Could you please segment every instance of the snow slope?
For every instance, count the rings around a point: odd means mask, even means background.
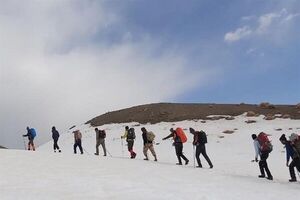
[[[150,154],[151,161],[143,161],[142,149],[141,126],[135,126],[137,138],[134,147],[138,157],[134,160],[129,159],[128,153],[120,138],[125,125],[134,126],[138,123],[124,124],[115,124],[105,125],[99,128],[106,130],[107,134],[106,144],[109,152],[113,157],[94,156],[95,148],[95,137],[94,128],[84,125],[79,128],[83,134],[83,146],[85,150],[84,155],[74,154],[72,149],[73,141],[73,135],[69,132],[62,134],[59,143],[63,153],[53,153],[52,142],[43,145],[35,152],[31,152],[16,150],[0,150],[1,163],[0,168],[0,199],[120,199],[124,200],[141,199],[231,199],[284,199],[289,198],[293,199],[300,195],[300,183],[288,183],[289,176],[288,169],[285,165],[285,152],[278,139],[282,133],[289,134],[293,132],[300,133],[300,120],[278,119],[269,121],[263,120],[263,116],[252,118],[242,115],[233,120],[220,120],[203,122],[199,121],[185,121],[170,123],[148,124],[144,126],[156,134],[156,142],[161,143],[155,146],[159,161],[155,162]],[[214,165],[214,169],[209,169],[205,160],[201,157],[203,169],[193,168],[193,148],[191,144],[192,137],[187,133],[190,139],[184,146],[184,153],[190,160],[190,164],[186,166],[176,166],[177,159],[171,140],[161,141],[162,138],[169,134],[169,128],[178,126],[185,128],[193,127],[198,130],[202,129],[206,131],[208,135],[207,151]],[[274,181],[256,178],[259,172],[257,163],[250,162],[254,157],[254,152],[251,134],[260,132],[264,131],[272,135],[274,149],[268,161],[270,169],[274,177]],[[255,119],[258,123],[248,124],[244,123],[248,119]],[[236,129],[233,134],[223,134],[222,131]],[[279,127],[283,131],[276,131]]]

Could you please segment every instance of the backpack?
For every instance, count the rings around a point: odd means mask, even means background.
[[[30,132],[32,138],[33,140],[36,136],[36,132],[34,128],[32,128],[31,127]]]
[[[260,149],[261,151],[265,151],[270,153],[273,149],[273,145],[272,145],[270,140],[269,139],[267,134],[263,132],[262,132],[258,134],[257,139],[260,145]]]
[[[198,138],[198,142],[201,144],[206,144],[207,142],[207,137],[205,132],[201,130],[199,133]]]
[[[292,133],[290,137],[289,137],[293,147],[294,147],[294,150],[296,150],[299,156],[300,154],[300,136],[294,133]]]
[[[149,131],[150,132],[147,132],[146,136],[148,141],[153,142],[155,138],[155,134],[153,132]]]
[[[135,139],[136,135],[135,137],[135,133],[134,128],[130,128],[128,131],[127,135],[127,139]]]
[[[99,130],[99,138],[102,139],[106,138],[106,134],[105,130]]]
[[[176,133],[177,135],[180,139],[182,143],[185,143],[187,140],[187,138],[182,128],[178,127],[177,129],[176,127]]]

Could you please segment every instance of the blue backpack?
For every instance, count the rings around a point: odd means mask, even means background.
[[[31,128],[30,131],[31,137],[34,138],[36,137],[36,132],[34,128]]]

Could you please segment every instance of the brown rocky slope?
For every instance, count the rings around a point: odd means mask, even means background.
[[[194,104],[172,103],[158,103],[152,104],[142,105],[120,110],[106,113],[90,120],[86,123],[95,126],[100,126],[105,124],[116,123],[120,123],[137,122],[141,124],[151,123],[152,124],[160,122],[170,122],[186,120],[203,119],[203,120],[212,119],[207,116],[216,115],[237,116],[250,111],[256,115],[263,114],[261,115],[287,118],[296,119],[300,119],[300,107],[296,105],[274,105],[267,103],[262,103],[258,105],[252,104],[243,104],[245,103],[237,104]]]

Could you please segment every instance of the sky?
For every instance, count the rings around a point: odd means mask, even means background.
[[[222,1],[212,0],[123,0],[29,0],[25,1],[13,0],[0,0],[0,89],[1,93],[0,116],[0,145],[12,148],[22,148],[26,126],[35,127],[38,133],[36,143],[41,144],[51,139],[51,127],[55,126],[62,132],[75,124],[83,123],[94,117],[109,111],[147,103],[164,102],[209,103],[258,103],[266,101],[276,104],[295,104],[300,102],[300,69],[298,65],[300,48],[300,2],[296,0],[226,0]]]

